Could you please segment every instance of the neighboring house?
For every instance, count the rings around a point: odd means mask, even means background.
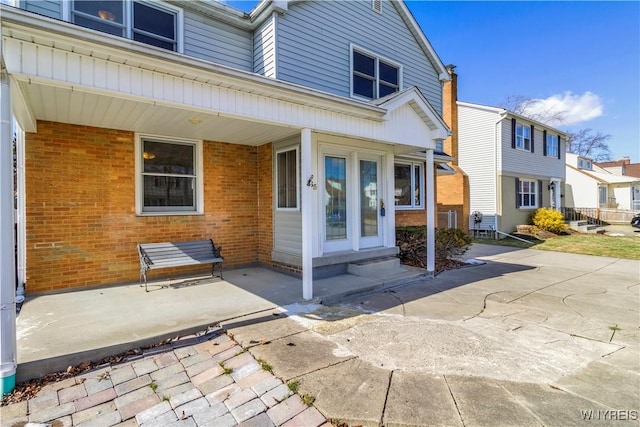
[[[565,206],[569,208],[594,208],[628,210],[635,210],[640,211],[640,178],[613,173],[605,170],[588,157],[567,153],[566,162]]]
[[[261,1],[250,14],[210,1],[169,2],[138,0],[76,2],[25,0],[2,6],[2,122],[15,118],[18,125],[18,276],[30,293],[129,282],[139,279],[136,243],[212,238],[223,247],[226,268],[258,264],[302,274],[304,298],[313,297],[313,276],[345,271],[346,262],[396,254],[395,223],[422,223],[434,231],[434,161],[446,161],[448,157],[434,153],[450,132],[442,119],[442,83],[450,76],[403,1]],[[157,275],[202,271],[188,268],[157,271]],[[433,232],[428,247],[428,270],[433,271]],[[548,181],[546,175],[522,174],[524,180]],[[537,185],[528,190],[526,204],[537,198]],[[558,183],[565,176],[546,168]]]
[[[629,176],[633,177],[640,178],[640,163],[631,163],[631,162],[629,157],[623,157],[616,161],[594,162],[595,165],[611,173],[618,175]]]
[[[493,230],[505,233],[515,232],[517,225],[526,224],[529,214],[539,207],[560,208],[563,204],[561,191],[565,177],[564,149],[566,142],[566,134],[544,124],[504,109],[457,101],[458,166],[469,178],[469,229],[475,232]]]

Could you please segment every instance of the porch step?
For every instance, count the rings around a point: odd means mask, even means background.
[[[396,257],[379,257],[381,258],[376,258],[364,260],[357,262],[349,263],[347,269],[348,273],[363,277],[377,277],[386,275],[400,271],[400,259]]]
[[[568,225],[570,229],[584,233],[593,233],[602,234],[606,231],[603,227],[595,224],[590,224],[586,221],[570,221]]]

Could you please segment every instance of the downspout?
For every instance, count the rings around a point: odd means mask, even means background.
[[[17,241],[17,278],[16,303],[21,304],[25,299],[26,267],[26,214],[25,159],[25,136],[24,131],[14,120],[14,129],[16,133],[17,179],[16,185],[17,201],[17,215],[16,213],[17,227],[16,235]]]
[[[494,142],[495,140],[494,149],[494,169],[495,191],[496,196],[495,201],[495,206],[494,225],[493,227],[496,232],[496,238],[498,231],[498,215],[500,204],[500,200],[502,200],[502,195],[498,193],[499,184],[498,163],[498,151],[501,147],[501,141],[498,140],[498,126],[507,115],[506,111],[500,112],[500,118],[495,122],[494,127]]]
[[[0,383],[3,394],[11,392],[15,387],[15,377],[17,365],[16,348],[16,304],[15,300],[16,290],[14,234],[14,205],[12,123],[9,76],[5,68],[1,50],[0,52],[0,181]]]

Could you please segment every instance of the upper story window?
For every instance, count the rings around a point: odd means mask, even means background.
[[[423,168],[423,164],[419,162],[404,162],[394,164],[395,192],[394,191],[395,203],[396,208],[403,208],[407,209],[416,208],[421,208],[424,206],[423,201],[424,175]]]
[[[578,168],[581,169],[591,170],[592,168],[592,163],[590,160],[582,158],[578,158]]]
[[[137,173],[136,198],[137,214],[188,214],[203,213],[202,145],[201,141],[184,140],[141,135],[136,136],[136,147],[137,157],[136,161]]]
[[[515,148],[527,151],[531,151],[531,129],[529,126],[518,123],[516,123],[515,144]]]
[[[89,28],[138,41],[147,44],[174,51],[181,51],[181,39],[180,34],[182,26],[182,11],[165,3],[140,0],[126,0],[84,1],[76,0],[71,3],[70,20],[78,25]]]
[[[393,62],[363,51],[358,49],[352,48],[352,96],[362,97],[369,99],[375,99],[383,97],[400,90],[401,84],[401,66]]]
[[[544,154],[545,156],[560,157],[559,148],[559,135],[547,134],[545,130],[545,143],[544,148],[545,146]]]
[[[294,149],[287,149],[276,153],[276,169],[277,209],[297,209],[298,205],[298,182],[299,182],[297,170],[298,170],[298,151],[295,147]]]

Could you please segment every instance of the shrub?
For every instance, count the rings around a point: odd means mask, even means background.
[[[530,215],[530,222],[542,230],[558,234],[564,233],[567,229],[562,212],[549,208],[540,208]]]
[[[414,226],[412,227],[401,227],[396,230],[396,238],[399,249],[399,257],[402,263],[423,268],[426,266],[426,227],[422,226]],[[471,242],[471,238],[463,231],[459,229],[437,229],[435,235],[435,252],[436,262],[441,264],[448,260],[461,255],[467,251]]]
[[[437,229],[435,235],[435,246],[436,258],[442,260],[450,259],[461,256],[468,250],[472,240],[462,229]]]

